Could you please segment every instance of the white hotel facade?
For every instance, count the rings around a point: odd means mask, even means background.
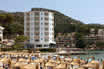
[[[26,12],[24,14],[24,35],[28,37],[29,37],[29,39],[27,43],[31,44],[35,47],[33,48],[49,48],[50,44],[55,44],[54,37],[54,13],[46,9],[34,8],[36,9],[32,9],[32,11]]]

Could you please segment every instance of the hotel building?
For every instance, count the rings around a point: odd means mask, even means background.
[[[34,48],[49,48],[50,46],[50,44],[55,44],[54,37],[54,13],[53,12],[46,9],[38,8],[33,8],[31,11],[27,12],[24,13],[24,35],[28,37],[29,37],[29,39],[27,43],[28,43],[34,46]]]

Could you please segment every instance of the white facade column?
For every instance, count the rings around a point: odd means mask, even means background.
[[[0,26],[0,38],[2,42],[3,40],[3,32],[4,28]]]
[[[26,22],[27,24],[26,20],[27,22],[26,18],[27,16],[25,11],[24,14],[24,35],[26,36],[27,29],[26,31],[27,27],[27,25]]]
[[[35,39],[34,38],[34,31],[35,33],[34,28],[34,12],[30,12],[30,43],[33,44],[34,44]]]

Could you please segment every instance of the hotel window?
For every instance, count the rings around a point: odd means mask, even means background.
[[[44,45],[44,47],[48,47],[50,45]]]
[[[40,35],[38,34],[40,33],[35,33],[36,36]]]
[[[39,21],[41,19],[39,17],[35,17],[35,21]]]
[[[49,20],[49,18],[45,17],[45,20]]]
[[[54,26],[54,23],[51,24]]]
[[[39,24],[39,22],[35,22],[35,24]]]
[[[43,35],[43,33],[40,34]]]
[[[33,40],[32,37],[31,40]]]
[[[41,12],[41,15],[43,15],[43,12]]]
[[[31,23],[27,23],[27,26],[31,25],[29,24]]]
[[[51,20],[54,21],[54,18]]]
[[[34,35],[32,32],[31,35]]]
[[[48,31],[48,28],[45,28],[45,31]]]
[[[40,39],[43,40],[43,38]]]
[[[29,30],[29,27],[26,29]]]
[[[27,16],[30,16],[30,13],[27,13]]]
[[[48,39],[45,39],[46,42],[48,42]]]
[[[41,25],[43,25],[43,22],[41,22]]]
[[[36,27],[35,30],[39,30],[39,27]]]
[[[26,17],[26,20],[29,21],[30,19],[30,17]]]
[[[35,12],[35,16],[39,16],[39,12]]]
[[[50,34],[47,32],[45,32],[46,37],[48,35]]]
[[[35,22],[35,26],[39,26],[39,25],[38,21],[36,24]]]
[[[42,45],[36,45],[36,47],[42,47]]]
[[[40,39],[35,39],[36,42],[40,41],[38,40]]]
[[[43,20],[43,17],[41,17],[41,20]]]
[[[45,16],[48,16],[49,15],[48,12],[45,12]]]
[[[29,32],[26,32],[27,35],[29,35]]]
[[[45,25],[49,25],[48,22],[45,22]]]
[[[52,28],[52,31],[54,31],[54,28]]]
[[[54,32],[51,34],[54,35]]]

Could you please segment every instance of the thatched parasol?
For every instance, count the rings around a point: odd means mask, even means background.
[[[71,62],[73,60],[70,58],[65,58],[65,61],[67,61]]]
[[[80,59],[79,58],[77,59],[73,59],[73,62],[80,63]]]
[[[87,68],[96,68],[96,65],[92,64],[89,63],[89,64],[82,65],[82,67]]]
[[[7,58],[4,58],[0,60],[0,62],[7,62],[8,61]]]
[[[86,69],[82,67],[79,67],[81,68],[77,68],[80,69]]]
[[[56,69],[66,69],[66,65],[64,64],[58,64],[60,65],[56,66]]]
[[[72,62],[71,65],[78,65],[79,67],[80,64],[76,62]]]
[[[92,60],[90,63],[95,64],[99,64],[99,61]]]
[[[48,62],[44,65],[50,67],[54,67],[56,65],[54,63]]]
[[[33,64],[29,64],[23,67],[25,69],[36,69],[36,66]]]
[[[11,61],[11,59],[6,57],[4,57],[4,58],[0,60],[1,62],[6,63],[10,63]]]
[[[57,61],[54,63],[59,64],[62,62],[57,60]]]
[[[55,63],[56,61],[52,59],[50,59],[49,62]]]
[[[84,60],[80,60],[80,63],[85,64],[87,62]]]
[[[20,57],[19,62],[26,62],[26,59],[21,58]]]
[[[44,59],[40,58],[42,59],[37,59],[33,61],[36,63],[40,63],[44,62]]]

